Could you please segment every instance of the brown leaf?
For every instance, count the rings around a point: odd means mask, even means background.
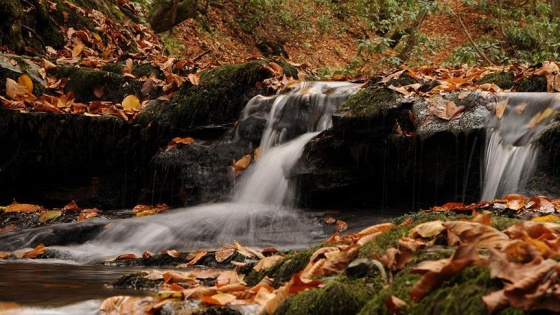
[[[408,237],[413,238],[413,239],[419,237],[426,238],[430,238],[438,235],[446,229],[443,225],[443,221],[432,221],[420,224],[412,228],[409,232]]]
[[[28,252],[23,256],[24,258],[33,259],[40,255],[44,254],[47,250],[47,246],[46,248],[44,244],[40,244],[37,246],[32,250]]]
[[[509,194],[505,196],[504,197],[504,198],[507,202],[507,207],[512,210],[518,210],[524,207],[527,200],[527,198],[522,195],[518,194]]]
[[[189,80],[193,85],[198,86],[200,83],[200,78],[199,74],[191,73],[187,76]]]
[[[475,222],[490,226],[492,226],[492,220],[491,222],[492,212],[488,211],[483,211],[483,213],[475,213],[474,215],[473,222]]]
[[[162,254],[166,254],[173,258],[179,258],[180,254],[177,250],[166,250],[162,251]]]
[[[124,260],[133,259],[137,259],[137,256],[135,254],[131,253],[126,253],[128,254],[122,254],[116,257],[115,260]]]
[[[225,305],[230,303],[236,300],[236,298],[234,295],[226,293],[219,293],[217,294],[210,296],[212,297],[202,296],[200,298],[201,302],[213,305]]]
[[[101,98],[103,96],[105,87],[105,84],[99,84],[94,87],[94,92],[93,90],[94,95],[98,98]]]
[[[502,118],[505,111],[506,106],[509,100],[508,98],[504,98],[506,99],[502,100],[496,104],[495,110],[497,118],[500,119]]]
[[[32,100],[36,98],[29,92],[27,87],[18,83],[10,78],[6,78],[6,95],[13,99],[14,100],[25,100],[30,99]]]
[[[191,266],[196,264],[201,259],[205,256],[206,256],[207,252],[206,250],[198,250],[193,253],[191,253],[186,256],[186,260],[188,261],[187,266]]]
[[[393,295],[390,295],[385,301],[385,305],[390,314],[399,314],[400,312],[399,310],[407,305],[404,301]]]
[[[348,227],[347,223],[341,220],[337,220],[336,223],[336,230],[340,232],[343,231],[345,231]]]
[[[83,221],[97,216],[101,211],[95,208],[91,208],[93,209],[85,209],[81,211],[78,218],[78,222],[82,222]]]
[[[273,255],[260,260],[253,268],[256,272],[260,272],[261,270],[270,268],[285,257],[278,255]]]
[[[474,222],[460,221],[449,221],[441,223],[449,232],[457,236],[462,244],[471,244],[478,248],[489,248],[496,247],[500,248],[509,242],[509,237],[503,233],[490,226]]]
[[[234,168],[239,171],[244,169],[250,164],[251,160],[251,155],[249,154],[244,156],[243,157],[234,163]]]
[[[460,246],[450,258],[436,261],[427,261],[414,268],[410,273],[419,273],[423,274],[422,278],[416,283],[408,294],[412,299],[413,301],[417,302],[432,291],[432,290],[459,273],[466,267],[479,258],[476,248],[471,245],[467,245],[463,246]]]
[[[215,257],[216,261],[220,263],[226,260],[230,257],[235,253],[235,249],[231,248],[226,248],[215,252]]]

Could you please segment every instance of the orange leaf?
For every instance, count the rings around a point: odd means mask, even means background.
[[[527,200],[527,198],[522,195],[518,194],[509,194],[505,196],[504,197],[504,198],[507,202],[507,207],[512,210],[518,210],[524,207]]]
[[[26,88],[28,93],[32,94],[33,92],[33,82],[30,77],[26,74],[22,74],[18,79],[18,84],[25,87]]]
[[[5,212],[36,212],[44,209],[40,206],[31,204],[20,204],[15,202],[10,205],[6,207]]]
[[[24,255],[24,259],[25,258],[33,259],[40,255],[45,253],[47,250],[47,248],[43,245],[45,244],[40,244],[32,250],[28,252]]]
[[[234,168],[239,171],[244,169],[250,164],[251,160],[251,155],[249,154],[244,156],[243,157],[234,163]]]
[[[253,268],[257,273],[263,269],[267,269],[271,267],[284,258],[283,256],[277,255],[273,255],[260,260]]]
[[[207,254],[207,251],[203,250],[198,250],[193,253],[189,253],[186,257],[186,260],[190,262],[187,263],[187,266],[191,266],[194,265]]]
[[[133,259],[137,259],[137,257],[136,255],[132,253],[127,253],[129,254],[122,254],[116,257],[115,260],[124,260]]]
[[[184,144],[186,145],[194,143],[196,141],[193,138],[189,137],[182,138],[180,137],[176,137],[172,139],[172,142],[179,144]]]
[[[220,263],[226,260],[230,257],[235,253],[235,249],[227,248],[215,252],[215,257],[216,261]]]
[[[348,227],[347,223],[341,220],[337,220],[336,223],[336,230],[340,232],[346,230]]]
[[[436,261],[427,261],[414,268],[410,273],[420,273],[424,276],[416,283],[408,294],[412,299],[413,301],[418,302],[425,296],[431,292],[431,290],[437,287],[447,280],[461,272],[466,267],[479,258],[476,248],[471,245],[466,245],[458,248],[450,258]]]

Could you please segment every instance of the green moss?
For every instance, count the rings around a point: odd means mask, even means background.
[[[471,266],[462,271],[460,274],[454,277],[440,287],[434,290],[418,303],[413,305],[410,310],[410,314],[466,314],[474,314],[472,315],[484,314],[487,312],[486,307],[481,298],[485,295],[502,288],[500,280],[490,279],[490,273],[489,269],[479,267],[475,266]]]
[[[71,79],[65,88],[65,92],[73,91],[77,101],[84,102],[99,100],[94,94],[94,89],[98,86],[104,86],[104,92],[101,98],[103,100],[107,100],[119,103],[128,95],[139,93],[142,83],[141,81],[125,78],[120,75],[110,72],[94,70],[95,69],[80,68],[69,66],[60,66],[52,70],[52,74],[59,78],[65,77]]]
[[[140,122],[147,120],[152,121],[156,120],[162,124],[178,128],[188,129],[192,127],[204,125],[232,123],[237,119],[248,101],[257,94],[269,94],[275,91],[261,89],[256,86],[259,82],[271,77],[271,73],[261,66],[268,61],[261,60],[242,64],[227,65],[202,72],[200,76],[200,84],[196,86],[188,83],[182,85],[171,102],[170,106],[159,106],[155,105],[144,110],[139,117]]]
[[[285,282],[289,280],[294,274],[304,269],[309,262],[309,260],[312,254],[312,250],[301,250],[303,251],[289,255],[268,269],[262,270],[259,272],[253,271],[246,276],[245,280],[249,287],[256,284],[266,276],[270,278],[274,279],[273,285],[277,287],[281,286]]]
[[[395,227],[379,235],[373,240],[363,245],[360,249],[359,258],[378,258],[383,256],[388,248],[394,247],[397,248],[399,240],[407,234],[407,229],[403,227]]]
[[[510,72],[493,72],[495,73],[490,73],[486,75],[479,80],[475,82],[476,84],[480,85],[488,83],[492,83],[497,85],[498,86],[502,89],[510,89],[513,87],[514,83],[514,75]]]
[[[154,74],[157,78],[162,80],[165,79],[165,75],[161,69],[152,65],[148,63],[142,64],[137,64],[135,63],[132,68],[132,74],[138,78],[145,77],[149,77]],[[115,63],[109,63],[102,67],[102,71],[110,72],[118,75],[122,75],[125,63],[124,61],[120,61]]]
[[[542,76],[533,76],[535,77],[531,77],[525,78],[520,81],[514,86],[513,90],[519,92],[547,92],[547,84],[546,77]]]
[[[493,216],[492,219],[492,226],[496,229],[500,231],[502,231],[512,226],[517,223],[523,221],[518,219],[505,217],[503,216]]]
[[[390,105],[395,104],[397,97],[396,93],[390,89],[382,88],[364,88],[342,104],[339,110],[347,112],[353,116],[363,116],[368,117],[382,115],[388,110]]]
[[[359,312],[358,315],[390,314],[385,306],[385,302],[388,297],[392,295],[401,299],[407,303],[407,308],[403,310],[402,314],[407,313],[408,306],[409,306],[413,303],[408,294],[414,284],[419,280],[421,276],[417,274],[412,274],[404,272],[396,274],[391,285],[377,292],[364,306]]]
[[[145,278],[148,274],[147,272],[140,272],[136,273],[124,275],[120,277],[111,283],[112,287],[118,289],[123,289],[146,290],[150,290],[157,289],[163,282],[163,280],[149,280]]]
[[[301,292],[290,299],[286,300],[279,308],[275,314],[284,314],[297,315],[318,314],[316,315],[330,314],[334,315],[339,314],[356,314],[375,293],[383,287],[381,281],[371,282],[366,282],[365,279],[351,280],[341,277],[326,284],[325,288],[314,289]]]

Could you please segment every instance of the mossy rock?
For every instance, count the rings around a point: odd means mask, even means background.
[[[118,289],[123,289],[146,290],[153,290],[158,289],[163,282],[163,280],[149,280],[145,277],[149,274],[145,272],[140,272],[124,275],[115,280],[111,283],[112,287]]]
[[[287,281],[295,274],[304,269],[309,262],[309,260],[313,252],[310,250],[301,250],[303,251],[288,255],[283,259],[271,267],[260,271],[261,272],[252,271],[248,274],[245,280],[249,287],[256,284],[266,276],[270,278],[274,279],[273,286],[280,287],[283,283]]]
[[[519,92],[547,92],[547,82],[546,77],[542,76],[534,76],[528,77],[523,79],[514,85],[513,89],[514,91]]]
[[[347,114],[358,117],[373,117],[385,114],[392,106],[394,107],[397,102],[398,96],[396,92],[386,88],[364,88],[359,91],[340,106],[338,112],[340,113]]]
[[[135,63],[132,68],[132,74],[138,78],[145,77],[149,77],[153,75],[157,78],[161,80],[165,80],[165,75],[162,70],[158,67],[156,67],[150,63],[137,64]],[[114,73],[118,75],[122,75],[124,66],[125,66],[125,62],[123,61],[113,63],[109,63],[102,67],[101,70]]]
[[[478,85],[486,84],[487,83],[492,83],[498,85],[502,89],[511,89],[514,84],[514,77],[513,73],[509,72],[494,72],[488,74],[484,76],[480,79],[474,82]]]
[[[264,79],[270,78],[272,74],[262,66],[270,61],[263,60],[239,64],[227,65],[205,71],[200,74],[200,85],[193,85],[189,83],[183,84],[173,98],[168,106],[161,106],[161,104],[154,104],[146,108],[139,116],[139,123],[145,123],[154,121],[169,128],[184,131],[194,127],[230,123],[238,119],[242,110],[251,98],[259,94],[270,94],[275,91],[257,87]],[[295,70],[289,65],[282,63],[287,75],[293,75]]]
[[[75,97],[78,102],[89,102],[99,100],[111,101],[115,103],[121,103],[124,98],[129,95],[136,95],[140,97],[140,93],[143,83],[137,80],[126,78],[121,75],[111,72],[101,71],[92,69],[69,66],[60,66],[53,69],[50,73],[55,75],[58,78],[69,78],[69,81],[65,88],[65,92],[73,91]],[[94,93],[97,86],[103,87],[103,93],[100,99]],[[157,92],[155,88],[153,92]]]
[[[307,315],[315,314],[319,315],[328,314],[334,315],[355,314],[381,289],[383,285],[381,281],[373,281],[367,282],[366,279],[350,280],[344,277],[340,277],[327,283],[325,287],[304,291],[287,300],[280,306],[276,312],[279,315],[287,314],[294,315]]]

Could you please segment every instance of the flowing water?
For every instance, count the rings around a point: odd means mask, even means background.
[[[490,119],[487,131],[486,147],[484,161],[482,200],[492,200],[496,198],[500,198],[509,193],[516,193],[520,191],[527,180],[533,173],[538,155],[538,146],[535,142],[550,125],[557,115],[560,105],[560,98],[558,94],[546,93],[508,93],[502,95],[496,107],[499,113],[503,107],[503,113],[502,117],[494,116]]]

